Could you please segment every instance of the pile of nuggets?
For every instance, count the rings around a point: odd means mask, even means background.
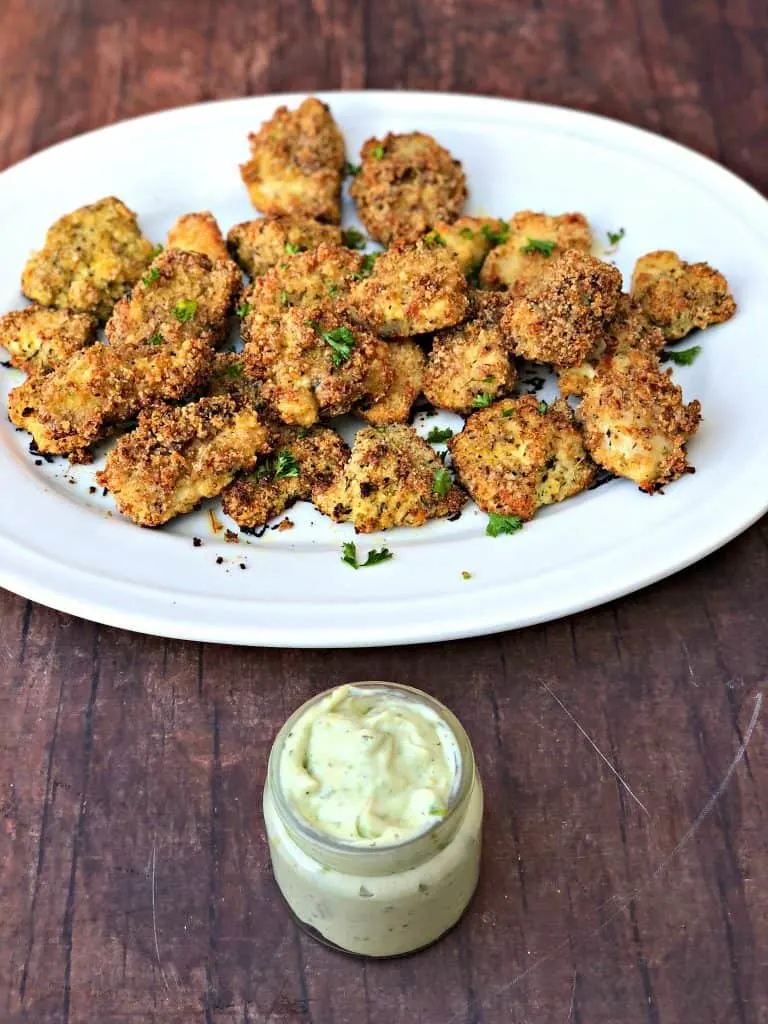
[[[486,513],[529,520],[541,506],[561,501],[593,485],[599,469],[629,479],[650,494],[689,471],[685,448],[701,420],[698,400],[684,404],[681,389],[661,366],[664,344],[731,317],[736,308],[724,277],[705,263],[688,264],[672,252],[653,252],[638,260],[627,295],[617,268],[592,256],[593,238],[584,215],[518,212],[508,221],[462,215],[468,192],[461,164],[431,137],[418,132],[368,139],[357,168],[346,165],[344,140],[327,106],[311,97],[294,110],[282,107],[250,139],[251,156],[240,173],[260,218],[232,227],[225,239],[210,212],[180,216],[161,247],[142,237],[135,214],[117,198],[105,198],[59,219],[23,270],[22,289],[33,305],[0,317],[0,343],[28,377],[8,398],[10,421],[31,434],[37,450],[87,463],[97,442],[118,435],[97,479],[113,496],[121,512],[142,526],[157,526],[196,508],[203,499],[221,496],[225,513],[246,530],[260,529],[298,500],[311,501],[325,515],[365,533],[457,515],[470,496]],[[449,439],[450,462],[408,424],[423,401],[466,417],[464,429]],[[550,404],[515,394],[520,359],[545,364],[557,373],[561,397]],[[351,196],[368,234],[384,250],[366,253],[362,233],[340,228],[343,180],[351,173]],[[363,421],[351,451],[330,421],[344,414]],[[240,319],[242,352],[229,346],[234,315]]]

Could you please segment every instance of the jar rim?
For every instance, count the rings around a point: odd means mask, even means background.
[[[473,749],[465,729],[453,713],[439,700],[426,692],[406,684],[380,680],[365,680],[340,684],[322,691],[307,700],[291,714],[280,729],[273,743],[268,760],[267,783],[280,816],[289,827],[311,845],[330,854],[384,858],[395,853],[402,854],[422,843],[454,821],[457,812],[465,807],[475,774]],[[388,690],[397,693],[401,698],[425,705],[447,726],[455,743],[458,754],[457,771],[445,813],[421,831],[401,841],[381,844],[358,842],[333,836],[317,828],[291,805],[279,781],[279,763],[285,742],[293,727],[308,710],[342,687],[353,689]]]

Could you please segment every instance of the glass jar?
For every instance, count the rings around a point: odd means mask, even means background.
[[[421,691],[398,684],[374,681],[350,684],[351,692],[364,691],[375,699],[389,697],[416,704],[447,726],[455,745],[455,769],[451,794],[441,816],[411,838],[386,845],[338,839],[315,827],[293,807],[281,782],[280,764],[287,737],[303,716],[335,691],[322,692],[298,709],[281,728],[271,751],[264,795],[264,815],[273,869],[278,886],[297,920],[309,933],[332,947],[373,958],[403,955],[433,943],[459,920],[470,901],[478,880],[483,806],[482,788],[468,736],[456,717],[442,704]]]

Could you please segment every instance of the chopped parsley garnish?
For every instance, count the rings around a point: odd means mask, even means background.
[[[285,245],[285,251],[287,254],[294,255],[306,250],[305,247],[301,245],[288,242]]]
[[[147,273],[141,278],[143,285],[148,286],[156,280],[157,280],[160,274],[159,268],[155,267],[151,267]]]
[[[444,498],[448,493],[452,485],[452,478],[450,473],[447,469],[443,468],[435,471],[432,486],[432,493]]]
[[[462,227],[459,232],[460,237],[471,240],[475,238],[475,233],[472,228],[466,227]]]
[[[252,308],[250,302],[244,301],[237,306],[236,311],[237,315],[242,318],[247,317],[250,313]]]
[[[609,242],[612,247],[616,247],[625,236],[626,232],[623,227],[617,232],[608,231],[607,235]]]
[[[288,305],[289,301],[289,297],[287,291],[283,289],[279,294],[279,300],[281,305]]]
[[[670,351],[666,352],[667,357],[676,365],[681,366],[687,366],[692,364],[701,352],[701,346],[696,345],[687,349],[679,351]]]
[[[225,367],[223,372],[225,377],[232,379],[242,377],[243,373],[243,369],[242,364],[238,362],[230,363]]]
[[[547,413],[548,409],[548,403],[543,400],[538,403],[538,411],[543,414]]]
[[[282,449],[277,455],[274,466],[273,479],[277,480],[283,478],[298,477],[300,472],[298,463],[292,453],[287,449]]]
[[[461,573],[463,580],[468,580],[472,578],[472,574],[465,570]]]
[[[447,808],[440,806],[436,804],[433,804],[428,811],[431,816],[442,818],[447,815]]]
[[[497,537],[502,534],[514,534],[523,528],[523,522],[521,518],[517,516],[504,516],[492,513],[488,517],[488,523],[486,527],[486,535],[493,537]]]
[[[482,225],[481,231],[484,237],[493,245],[499,245],[504,243],[508,240],[509,232],[509,224],[502,221],[500,227],[496,229],[487,224]]]
[[[351,163],[352,162],[346,161],[344,168],[344,172],[345,176],[349,177],[356,176],[360,171],[360,165],[356,165]]]
[[[354,280],[362,280],[368,277],[372,274],[376,261],[381,253],[375,252],[373,253],[367,253],[363,258],[360,271],[352,275]]]
[[[331,283],[328,287],[328,294],[330,298],[335,298],[337,294],[340,286],[336,283]]]
[[[427,244],[434,245],[446,246],[446,241],[437,231],[433,230],[428,232],[424,239]]]
[[[510,408],[503,409],[501,414],[503,418],[508,418],[514,416],[514,409]]]
[[[364,562],[359,562],[356,549],[356,545],[352,542],[345,542],[342,546],[342,553],[341,560],[346,564],[356,569],[375,565],[393,558],[393,555],[385,546],[378,550],[372,549],[368,554]]]
[[[332,348],[332,362],[335,367],[339,367],[351,358],[352,350],[355,345],[355,339],[352,331],[348,328],[344,326],[327,331],[320,332],[320,337]]]
[[[472,402],[472,406],[477,409],[485,408],[491,405],[493,401],[493,396],[488,392],[484,392],[474,396]]]
[[[549,257],[555,248],[557,243],[554,241],[528,238],[525,244],[519,248],[522,253],[533,253],[537,252]]]
[[[164,339],[161,333],[157,332],[152,335],[148,341],[148,345],[156,346],[160,345],[164,343]]]
[[[163,252],[164,248],[163,243],[159,243],[154,246],[150,255],[150,259],[153,260],[161,253]]]
[[[342,244],[349,249],[358,250],[364,249],[366,242],[366,236],[356,228],[352,227],[342,230]]]
[[[186,323],[193,319],[197,310],[198,304],[196,300],[182,300],[174,307],[173,314],[176,319],[181,323]]]
[[[454,433],[451,428],[445,428],[433,427],[430,431],[426,438],[428,442],[433,444],[445,442],[452,437]]]
[[[380,160],[384,158],[385,152],[383,145],[379,144],[371,149],[370,154],[373,159]]]

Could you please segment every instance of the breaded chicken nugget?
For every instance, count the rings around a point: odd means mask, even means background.
[[[584,490],[594,479],[595,467],[587,454],[572,413],[565,400],[558,400],[549,406],[532,396],[506,399],[470,416],[462,432],[448,441],[458,478],[481,509],[488,513],[517,516],[524,520],[531,519],[539,507],[561,501]]]
[[[138,404],[135,376],[131,368],[109,347],[98,343],[73,354],[68,360],[45,374],[33,374],[19,387],[10,392],[8,403],[8,413],[12,423],[30,432],[39,450],[44,453],[69,455],[72,461],[90,461],[86,450],[95,442],[135,415]]]
[[[242,336],[245,341],[256,341],[265,324],[278,320],[286,310],[292,307],[307,308],[325,304],[331,305],[342,302],[348,296],[355,281],[362,278],[373,261],[344,247],[321,244],[317,249],[286,257],[283,261],[256,279],[244,294],[243,308],[245,315],[242,325]]]
[[[340,220],[341,191],[345,161],[344,140],[327,106],[315,97],[309,97],[294,112],[283,106],[277,109],[271,119],[263,124],[258,132],[248,135],[252,158],[239,169],[254,208],[271,215],[302,215],[337,224]]]
[[[684,446],[697,430],[700,419],[700,403],[695,400],[684,406],[681,388],[671,380],[671,370],[661,372],[656,355],[637,350],[629,350],[625,354],[609,357],[600,363],[594,376],[586,385],[579,413],[583,424],[585,445],[595,461],[610,472],[631,479],[645,492],[652,493],[689,471]]]
[[[258,277],[285,260],[288,255],[315,249],[323,243],[334,246],[341,246],[341,228],[332,224],[324,224],[309,217],[299,216],[284,216],[259,218],[233,226],[228,233],[227,242],[232,255],[244,271],[252,278]]]
[[[387,358],[392,370],[391,382],[380,387],[380,397],[376,399],[370,398],[357,405],[353,410],[354,414],[374,426],[380,426],[407,422],[414,402],[421,392],[423,376],[426,358],[420,346],[414,341],[405,339],[392,342],[379,342],[386,350]]]
[[[466,180],[460,163],[430,136],[419,132],[402,134],[389,134],[382,140],[371,138],[363,145],[361,168],[351,183],[350,194],[356,204],[358,213],[372,239],[387,245],[394,240],[415,242],[438,222],[451,222],[459,216],[467,196]]]
[[[240,405],[249,405],[257,411],[263,411],[266,405],[262,395],[262,382],[249,375],[242,353],[222,353],[215,354],[209,368],[209,376],[205,391],[207,397],[228,396],[234,398]]]
[[[133,375],[138,399],[138,408],[161,400],[178,401],[199,394],[204,387],[210,374],[213,351],[206,335],[196,337],[187,335],[182,325],[168,323],[163,330],[162,340],[156,335],[142,343],[114,348]]]
[[[230,255],[216,219],[210,211],[184,214],[178,218],[168,232],[166,245],[169,249],[173,248],[206,255],[213,263],[217,260],[230,260]]]
[[[557,373],[560,392],[565,397],[571,395],[580,396],[586,384],[594,375],[598,363],[607,355],[620,355],[635,349],[658,355],[665,343],[664,335],[659,328],[653,326],[637,305],[627,294],[621,296],[616,315],[606,326],[605,333],[594,345],[585,362],[573,367],[554,367]]]
[[[108,318],[114,305],[136,282],[145,271],[153,256],[153,246],[140,232],[135,214],[116,197],[108,197],[91,205],[82,207],[56,221],[47,232],[44,248],[29,258],[22,275],[22,293],[41,305],[93,313],[103,322]]]
[[[411,426],[393,425],[385,427],[364,427],[356,435],[351,457],[343,471],[327,488],[315,488],[313,501],[318,508],[337,522],[352,521],[357,533],[369,533],[397,526],[422,526],[429,520],[453,515],[460,511],[466,500],[464,492],[453,483],[451,476],[429,444],[417,435]]]
[[[105,328],[107,337],[114,348],[125,351],[150,345],[163,346],[166,333],[173,331],[189,338],[201,338],[214,345],[224,340],[228,332],[228,317],[241,284],[240,272],[231,260],[212,262],[206,255],[173,248],[160,253],[131,293],[119,302]]]
[[[481,287],[492,289],[506,289],[521,295],[529,285],[550,269],[551,263],[569,249],[589,254],[592,243],[592,235],[586,218],[580,213],[567,213],[555,216],[529,211],[522,211],[515,214],[509,222],[508,237],[490,253],[483,265],[480,275]]]
[[[459,323],[466,316],[469,305],[466,281],[456,256],[446,247],[421,242],[413,245],[394,245],[376,259],[370,274],[353,286],[347,304],[359,319],[382,337],[401,337],[430,332]]]
[[[679,340],[696,328],[703,329],[711,325],[726,321],[734,315],[737,307],[729,291],[728,283],[723,275],[704,262],[690,264],[682,260],[674,251],[657,251],[646,254],[637,261],[632,278],[632,295],[650,321],[661,329],[668,340]]]
[[[28,373],[47,372],[66,360],[75,352],[92,344],[96,339],[98,324],[97,318],[89,314],[33,306],[10,312],[0,317],[0,347],[5,348],[9,354],[12,365]]]
[[[99,484],[109,489],[122,513],[141,526],[158,526],[181,514],[191,511],[204,499],[216,496],[227,486],[239,471],[253,467],[259,454],[269,447],[269,432],[253,408],[241,407],[230,397],[205,398],[181,407],[157,405],[141,412],[137,429],[122,437],[108,456],[104,470],[96,474]]]
[[[426,398],[437,408],[466,413],[514,390],[517,374],[511,352],[511,343],[500,327],[500,321],[508,299],[499,293],[474,291],[472,295],[472,311],[468,320],[458,326],[438,332],[435,336],[424,374],[423,389]]]
[[[615,315],[621,293],[622,276],[616,268],[575,250],[566,250],[547,272],[532,284],[525,295],[508,306],[502,319],[502,328],[512,339],[517,353],[530,360],[566,367],[581,364],[603,333],[606,325]]]
[[[367,365],[377,351],[378,340],[341,311],[324,306],[287,309],[277,321],[265,323],[257,339],[248,338],[244,354],[244,365],[249,373],[264,382],[263,396],[277,416],[287,424],[310,427],[321,417],[345,414],[368,392]]]
[[[342,470],[350,454],[348,447],[336,432],[327,427],[317,427],[310,430],[282,427],[276,436],[273,454],[260,462],[255,471],[234,480],[223,492],[223,509],[239,526],[251,529],[262,527],[299,500],[311,500],[315,488],[327,486]]]
[[[488,254],[508,233],[508,225],[500,219],[465,216],[451,223],[441,221],[436,223],[425,239],[432,244],[443,244],[455,253],[458,258],[463,272],[468,277],[476,279]]]

